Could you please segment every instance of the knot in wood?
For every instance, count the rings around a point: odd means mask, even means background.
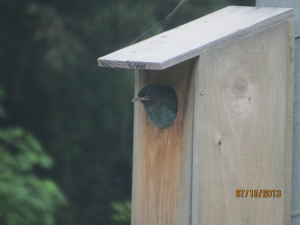
[[[233,92],[236,96],[241,97],[245,96],[248,90],[248,82],[246,78],[239,76],[237,77],[236,77],[233,83]]]

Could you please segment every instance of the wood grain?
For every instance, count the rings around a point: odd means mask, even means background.
[[[135,120],[134,143],[133,182],[133,190],[132,225],[185,225],[190,224],[191,202],[191,192],[192,146],[194,89],[194,74],[195,60],[191,60],[162,71],[138,70],[136,74],[136,94],[143,86],[151,84],[170,85],[175,89],[178,96],[178,101],[179,105],[178,114],[174,124],[170,128],[160,129],[150,121],[145,112],[143,105],[140,103],[135,103]]]
[[[291,224],[296,225],[300,225],[300,150],[299,152],[300,146],[300,119],[299,121],[300,115],[300,55],[300,38],[291,40],[291,43],[295,41],[295,65],[294,80],[295,78],[294,87],[295,87],[294,94],[294,112],[293,135],[293,158],[292,171],[293,169],[292,178],[292,190],[291,217]],[[262,7],[288,7],[294,9],[295,19],[295,34],[300,35],[300,0],[256,0],[257,6]],[[289,224],[288,222],[284,224]]]
[[[288,8],[292,8],[294,9],[295,19],[296,20],[295,27],[296,34],[300,34],[300,23],[297,21],[300,21],[300,1],[298,0],[256,0],[256,6],[259,7],[271,7]]]
[[[98,59],[98,66],[133,69],[146,69],[159,70],[167,68],[174,65],[218,48],[252,34],[284,20],[293,17],[293,9],[275,8],[241,7],[242,6],[230,6],[181,26],[130,46],[109,54]]]
[[[196,82],[195,93],[202,91],[203,95],[195,94],[195,114],[193,158],[193,182],[192,225],[282,225],[286,214],[290,213],[284,206],[289,203],[290,182],[291,144],[291,104],[292,100],[291,91],[293,85],[291,75],[292,67],[291,54],[293,46],[291,42],[289,21],[284,21],[260,32],[249,36],[236,42],[200,56],[200,61],[196,70]],[[247,198],[236,198],[236,189],[253,190],[281,190],[281,198],[251,198],[249,193]]]
[[[295,20],[290,18],[289,23],[289,37],[288,41],[287,70],[287,101],[286,124],[286,132],[285,130],[286,138],[286,144],[285,148],[286,150],[285,157],[286,155],[285,162],[286,167],[285,184],[285,202],[284,225],[291,225],[291,203],[292,195],[291,191],[292,181],[292,151],[291,151],[293,143],[292,141],[293,137],[293,100],[294,92],[293,94],[294,88],[294,75],[295,53],[295,38],[294,40],[295,32]]]

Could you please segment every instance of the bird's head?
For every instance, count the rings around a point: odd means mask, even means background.
[[[151,105],[153,104],[160,98],[162,90],[162,87],[158,85],[154,84],[152,85],[150,85],[146,86],[139,91],[137,95],[137,96],[132,99],[132,102],[136,101],[140,101],[145,105]]]

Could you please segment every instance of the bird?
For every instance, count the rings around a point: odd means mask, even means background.
[[[139,101],[143,103],[146,113],[152,122],[156,125],[161,129],[171,126],[173,124],[178,112],[178,100],[177,95],[174,89],[169,85],[161,86],[156,84],[152,84],[144,87],[138,92],[137,96],[132,99],[132,102]]]

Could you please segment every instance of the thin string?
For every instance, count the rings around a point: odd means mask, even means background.
[[[166,28],[166,27],[176,12],[187,0],[181,0],[181,1],[172,11],[172,12],[163,19],[156,24],[145,32],[138,37],[127,45],[126,46],[132,45],[133,44],[142,37],[148,33],[153,30],[158,26],[163,23],[162,27],[156,32],[157,34]]]
[[[148,33],[153,30],[158,26],[161,24],[163,24],[160,29],[156,32],[156,34],[160,33],[160,32],[165,30],[166,27],[169,23],[177,11],[184,3],[188,1],[189,0],[181,0],[181,2],[172,10],[170,14],[167,15],[167,16],[152,27],[143,33],[131,42],[124,47],[126,47],[135,43],[142,37]],[[239,0],[235,5],[237,5],[243,2],[243,0]],[[296,39],[300,38],[300,35],[295,36],[295,40]]]

